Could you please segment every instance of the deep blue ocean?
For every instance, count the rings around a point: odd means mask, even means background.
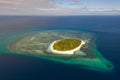
[[[84,69],[79,68],[65,64],[57,62],[47,60],[34,57],[20,55],[16,55],[7,53],[1,53],[0,51],[0,80],[120,80],[120,16],[0,16],[0,41],[2,42],[7,37],[5,36],[10,37],[10,36],[26,30],[32,30],[51,29],[56,29],[83,30],[94,33],[97,37],[96,44],[98,49],[105,58],[106,58],[113,63],[114,67],[114,68],[113,72],[109,72],[105,73],[106,72],[100,72]]]

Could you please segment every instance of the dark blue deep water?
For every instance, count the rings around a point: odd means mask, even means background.
[[[10,34],[15,34],[16,32],[20,32],[31,29],[35,30],[46,29],[65,29],[80,30],[84,30],[95,33],[97,36],[97,42],[96,40],[97,47],[103,56],[113,63],[114,67],[115,67],[113,72],[103,73],[105,72],[99,72],[88,70],[78,68],[74,66],[74,67],[69,65],[56,62],[42,59],[34,57],[18,55],[14,55],[7,53],[0,53],[0,80],[120,80],[120,16],[58,16],[50,17],[52,16],[0,16],[0,39],[1,43],[5,38],[3,37],[7,36],[10,37]]]

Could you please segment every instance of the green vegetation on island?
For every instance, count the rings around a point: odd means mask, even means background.
[[[74,38],[70,38],[68,39],[63,39],[58,41],[54,43],[53,48],[55,50],[62,51],[66,51],[74,49],[79,46],[80,46],[81,42],[81,40],[79,39]]]

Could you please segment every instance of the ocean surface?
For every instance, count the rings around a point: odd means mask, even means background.
[[[120,16],[53,16],[5,16],[0,16],[0,43],[5,42],[5,40],[13,35],[21,33],[26,31],[27,30],[33,30],[33,31],[46,29],[49,30],[57,29],[74,30],[84,30],[93,33],[97,36],[97,38],[96,42],[97,48],[105,58],[106,58],[111,62],[112,62],[114,66],[114,70],[111,72],[102,72],[83,69],[73,66],[66,64],[61,63],[39,58],[28,56],[18,55],[0,52],[0,80],[120,80]],[[2,49],[2,46],[0,46],[0,49]]]

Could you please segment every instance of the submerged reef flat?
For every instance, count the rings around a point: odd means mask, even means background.
[[[40,31],[33,32],[23,35],[16,39],[15,39],[8,43],[7,48],[10,52],[13,52],[17,54],[21,54],[37,56],[38,57],[51,60],[68,64],[79,66],[79,67],[93,70],[102,71],[111,71],[113,70],[113,66],[111,62],[110,62],[102,56],[98,50],[96,49],[95,40],[96,39],[94,35],[90,33],[81,31],[63,30],[52,30],[48,31]],[[54,51],[55,50],[57,51]]]

